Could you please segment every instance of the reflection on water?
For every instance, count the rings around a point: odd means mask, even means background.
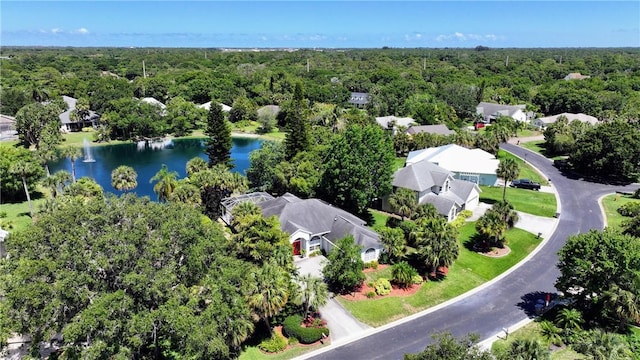
[[[140,196],[147,196],[155,200],[156,196],[153,190],[153,185],[149,181],[161,167],[162,164],[166,164],[169,170],[178,172],[180,178],[186,177],[186,165],[187,161],[197,156],[208,160],[204,151],[204,139],[176,139],[155,142],[151,141],[147,142],[100,146],[91,148],[91,153],[95,162],[88,162],[76,161],[75,165],[77,177],[87,176],[93,178],[102,186],[105,191],[117,194],[121,194],[111,186],[111,171],[122,164],[133,167],[138,175],[138,187],[133,191]],[[262,140],[249,138],[233,138],[233,144],[231,155],[235,165],[233,171],[244,174],[249,165],[249,152],[261,148]],[[71,165],[69,159],[63,159],[49,165],[52,172],[64,169],[71,172]]]

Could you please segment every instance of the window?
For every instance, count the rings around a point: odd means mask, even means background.
[[[316,237],[309,241],[309,253],[312,253],[316,251],[320,251],[321,249],[321,240],[318,238]]]
[[[376,260],[376,253],[375,249],[371,248],[370,248],[366,250],[364,256],[364,263]]]

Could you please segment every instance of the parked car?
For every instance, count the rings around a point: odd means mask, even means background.
[[[541,186],[539,183],[531,181],[532,180],[526,179],[518,179],[512,181],[511,186],[517,188],[521,188],[525,189],[536,190],[536,191],[540,190]]]

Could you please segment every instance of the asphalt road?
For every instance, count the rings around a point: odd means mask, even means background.
[[[470,333],[476,333],[484,340],[525,319],[534,316],[534,305],[538,299],[543,299],[547,292],[555,293],[554,283],[559,274],[557,267],[557,253],[570,235],[603,228],[603,219],[598,200],[603,195],[620,190],[630,191],[638,186],[607,185],[564,176],[553,166],[551,161],[535,153],[511,144],[503,144],[502,148],[519,156],[534,165],[550,178],[560,196],[561,208],[558,225],[554,234],[538,253],[527,262],[499,281],[470,296],[441,309],[411,321],[403,323],[317,355],[312,359],[402,359],[404,354],[420,352],[429,344],[433,342],[431,335],[435,333],[450,332],[456,337],[462,337]]]

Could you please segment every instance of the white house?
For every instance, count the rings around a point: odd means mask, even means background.
[[[477,105],[476,110],[477,114],[482,115],[484,123],[490,123],[499,117],[503,116],[510,117],[519,122],[528,122],[536,115],[532,112],[526,112],[526,105],[507,105],[485,102],[481,102]]]
[[[165,108],[166,110],[166,105],[160,101],[152,97],[146,97],[142,99],[141,100],[141,101],[158,107],[164,110]]]
[[[199,107],[197,108],[203,108],[209,111],[211,106],[211,101],[208,102],[197,106]],[[231,109],[231,107],[222,103],[219,104],[222,106],[222,111],[225,112],[229,112]]]
[[[367,227],[365,221],[339,208],[318,199],[301,199],[292,194],[287,193],[277,198],[263,192],[242,195],[236,198],[227,198],[222,201],[223,213],[222,218],[227,224],[231,224],[231,213],[234,206],[243,201],[251,201],[261,208],[264,217],[277,216],[280,222],[282,230],[290,235],[293,255],[297,255],[305,257],[314,252],[323,250],[328,253],[333,249],[336,241],[348,235],[353,235],[356,244],[362,246],[361,257],[364,262],[370,262],[378,259],[382,251],[382,247],[377,233]]]
[[[432,204],[437,210],[439,214],[447,218],[447,221],[452,221],[462,210],[474,210],[477,206],[479,202],[479,195],[481,191],[477,184],[464,180],[459,180],[454,178],[453,173],[440,166],[425,160],[415,163],[409,164],[395,172],[392,185],[393,183],[394,188],[402,188],[409,189],[415,192],[418,204]],[[391,212],[392,210],[387,197],[382,202],[383,210]]]
[[[495,185],[497,181],[497,169],[500,161],[493,155],[481,149],[468,149],[455,144],[442,145],[443,146],[413,151],[409,152],[406,162],[407,166],[425,160],[435,164],[453,173],[453,177],[456,179],[469,181],[479,185]]]
[[[554,123],[562,116],[566,117],[569,122],[575,120],[594,125],[598,124],[599,122],[598,118],[581,113],[576,114],[572,113],[563,113],[561,114],[539,118],[533,121],[533,125],[539,128],[543,129],[550,125]]]
[[[581,73],[577,72],[575,73],[570,73],[566,76],[565,76],[564,80],[582,80],[590,78],[590,76],[586,75],[582,75]]]
[[[409,117],[398,117],[391,115],[390,116],[376,117],[376,123],[386,130],[392,130],[394,135],[397,131],[398,127],[403,127],[408,128],[414,124],[416,124],[415,120]]]

